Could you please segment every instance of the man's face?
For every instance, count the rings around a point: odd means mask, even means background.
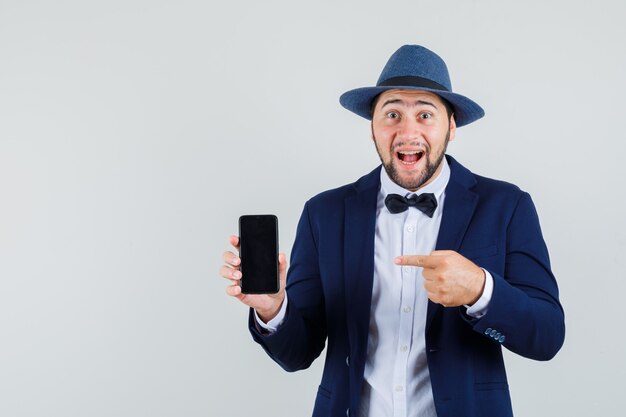
[[[382,163],[390,178],[403,188],[414,191],[431,182],[441,170],[441,164],[449,140],[454,140],[456,128],[453,116],[449,118],[445,105],[440,97],[430,92],[407,90],[388,90],[380,95],[373,112],[372,123],[372,136]]]

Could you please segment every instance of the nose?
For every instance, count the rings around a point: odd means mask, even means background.
[[[411,118],[404,118],[398,126],[398,136],[401,140],[405,141],[409,141],[419,139],[422,133],[419,123],[415,120]]]

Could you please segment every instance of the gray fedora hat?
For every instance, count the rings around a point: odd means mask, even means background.
[[[372,103],[375,97],[384,91],[394,89],[427,91],[438,95],[448,101],[454,109],[456,125],[463,126],[479,119],[484,116],[484,111],[477,103],[462,95],[453,93],[447,67],[443,59],[433,52],[419,45],[404,45],[393,54],[382,71],[376,86],[353,89],[341,95],[340,102],[343,107],[369,120],[372,118]]]

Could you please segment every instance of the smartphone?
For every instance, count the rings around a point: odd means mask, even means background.
[[[274,215],[244,215],[239,218],[239,235],[240,241],[239,256],[241,260],[240,270],[243,275],[240,283],[243,294],[271,294],[279,292],[278,249],[278,218]]]

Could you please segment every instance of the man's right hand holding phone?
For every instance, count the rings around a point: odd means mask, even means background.
[[[239,267],[241,263],[240,257],[231,251],[226,251],[223,255],[223,261],[226,263],[220,269],[220,275],[231,281],[231,285],[226,288],[227,294],[238,299],[246,305],[254,309],[261,320],[266,323],[275,317],[278,313],[281,307],[285,297],[286,274],[287,266],[286,255],[281,252],[278,257],[279,265],[279,274],[280,288],[277,294],[242,294],[240,284],[242,277]],[[238,252],[239,248],[239,237],[232,235],[228,238],[230,243]]]

